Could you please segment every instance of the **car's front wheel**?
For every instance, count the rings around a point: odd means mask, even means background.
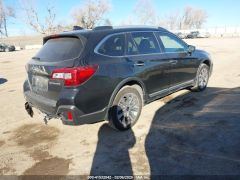
[[[209,77],[209,66],[205,64],[201,64],[199,67],[195,82],[195,86],[191,89],[194,91],[202,91],[206,89],[208,83]]]
[[[126,86],[121,89],[120,90],[115,97],[115,98],[109,111],[109,125],[115,129],[122,131],[126,130],[130,128],[136,123],[140,116],[143,104],[143,97],[141,88],[139,86],[135,85],[136,86]]]

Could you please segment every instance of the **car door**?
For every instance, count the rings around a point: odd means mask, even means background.
[[[196,58],[191,55],[193,54],[188,52],[188,45],[180,39],[176,37],[176,36],[169,33],[161,32],[157,32],[159,33],[156,33],[160,41],[160,43],[165,52],[170,63],[169,76],[171,80],[171,87],[184,85],[185,84],[191,84],[191,83],[194,79],[195,78],[198,65],[198,62]]]
[[[167,93],[170,81],[167,72],[169,68],[169,61],[166,56],[161,50],[157,40],[153,32],[133,32],[128,34],[127,39],[127,54],[126,59],[133,63],[134,70],[137,75],[144,83],[146,87],[147,93],[151,98],[162,93]]]

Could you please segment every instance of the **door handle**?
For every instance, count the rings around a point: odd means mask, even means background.
[[[177,64],[177,60],[170,60],[170,63],[173,64]]]
[[[134,66],[144,66],[146,64],[142,61],[138,61],[137,63],[134,63]]]

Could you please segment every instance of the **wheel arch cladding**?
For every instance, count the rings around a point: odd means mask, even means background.
[[[145,100],[145,96],[144,96],[146,92],[144,84],[140,80],[134,79],[129,79],[131,78],[127,79],[126,79],[119,83],[118,85],[113,92],[110,99],[109,103],[108,108],[110,108],[112,103],[114,100],[114,99],[119,91],[119,90],[125,86],[131,86],[136,85],[140,87],[142,91],[143,95],[143,103]]]
[[[204,59],[202,63],[207,65],[209,68],[211,65],[210,60],[206,59],[205,61]]]

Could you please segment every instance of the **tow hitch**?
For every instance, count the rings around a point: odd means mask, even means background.
[[[44,119],[43,119],[45,124],[47,125],[49,120],[51,120],[53,117],[49,115],[45,115]]]
[[[33,117],[33,113],[34,115],[32,108],[27,101],[25,104],[25,108],[28,114],[32,117]]]
[[[33,117],[34,113],[32,109],[32,108],[28,102],[25,103],[25,108],[28,114],[32,117]],[[49,123],[47,122],[53,118],[53,116],[52,116],[47,114],[45,115],[43,120],[46,125]]]

